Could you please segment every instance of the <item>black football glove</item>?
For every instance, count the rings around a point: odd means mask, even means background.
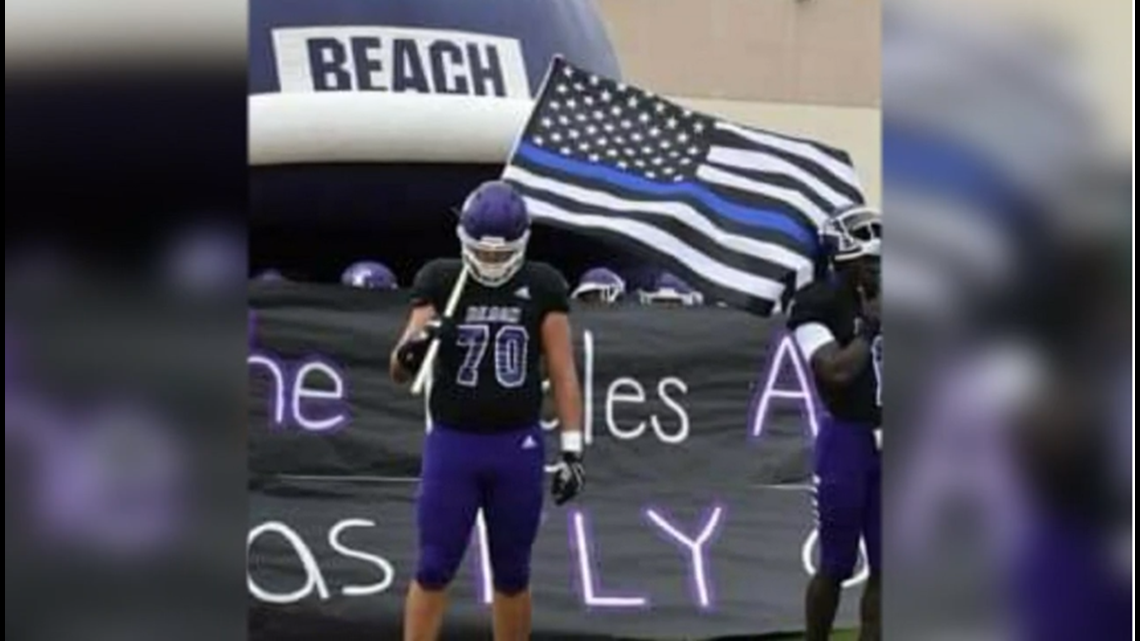
[[[563,505],[578,495],[584,489],[585,479],[581,453],[563,452],[561,459],[554,472],[551,491],[555,501],[556,505]]]
[[[454,321],[449,318],[436,318],[429,321],[424,327],[419,334],[404,342],[397,350],[396,356],[401,367],[410,372],[418,372],[423,363],[432,340],[438,337],[441,341],[448,342],[454,341],[456,334],[456,327]]]
[[[418,372],[426,356],[432,338],[422,333],[402,343],[397,349],[396,358],[401,367],[406,371],[414,373]]]

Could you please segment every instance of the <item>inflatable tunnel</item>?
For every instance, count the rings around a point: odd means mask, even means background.
[[[471,3],[451,0],[323,0],[252,0],[250,16],[250,144],[251,270],[276,269],[300,280],[331,281],[353,260],[376,259],[390,265],[404,284],[427,259],[457,253],[453,210],[479,182],[497,177],[525,120],[550,60],[556,53],[610,77],[621,77],[618,62],[592,0],[491,0]],[[535,229],[529,255],[556,264],[570,280],[592,265],[633,266],[607,246],[548,228]]]

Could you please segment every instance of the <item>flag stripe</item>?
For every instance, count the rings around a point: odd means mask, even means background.
[[[790,272],[810,274],[811,262],[802,255],[779,246],[717,230],[704,218],[683,204],[646,201],[628,201],[603,192],[567,185],[555,179],[516,166],[508,169],[504,177],[516,185],[525,196],[553,204],[564,210],[593,215],[608,215],[617,220],[630,220],[656,226],[704,254],[717,256],[726,265],[773,279],[782,279]]]
[[[551,179],[563,185],[562,189],[584,188],[593,191],[599,198],[607,194],[613,198],[607,201],[612,206],[623,206],[622,203],[638,203],[637,207],[665,215],[681,216],[681,220],[704,233],[722,237],[731,236],[750,239],[772,248],[780,247],[799,255],[814,253],[818,239],[813,222],[805,216],[790,212],[786,213],[774,212],[770,213],[789,219],[798,228],[793,236],[780,230],[757,226],[755,219],[748,224],[710,213],[705,205],[696,199],[685,196],[660,196],[616,186],[606,180],[575,176],[549,164],[534,162],[520,155],[515,161],[514,165]],[[784,227],[788,226],[788,221],[782,221]]]
[[[772,261],[733,252],[726,252],[709,239],[674,221],[661,221],[649,216],[634,214],[615,216],[603,209],[591,207],[547,193],[537,193],[523,186],[520,190],[530,206],[536,201],[541,201],[577,215],[602,216],[615,221],[625,221],[651,226],[672,237],[680,244],[687,246],[697,253],[712,257],[720,264],[733,269],[777,282],[781,282],[793,271]],[[541,220],[540,216],[535,216],[535,220]]]
[[[760,134],[794,145],[806,145],[817,152],[825,155],[844,165],[850,165],[851,161],[848,153],[843,150],[809,138],[800,137],[752,126],[734,125],[725,121],[725,124],[732,125],[737,128],[749,132]]]
[[[801,183],[807,188],[804,192],[805,196],[814,193],[819,194],[827,203],[832,210],[851,204],[852,199],[849,195],[841,193],[810,172],[783,158],[760,152],[717,146],[713,146],[708,156],[708,162],[736,170],[783,175]]]
[[[785,175],[749,170],[745,168],[731,168],[709,164],[710,168],[725,170],[747,179],[779,189],[798,193],[809,201],[817,211],[830,212],[835,210],[835,206],[824,197],[805,188],[803,184]],[[767,195],[750,192],[741,192],[735,189],[724,190],[723,186],[709,185],[715,192],[722,193],[723,197],[734,199],[746,198],[750,201],[754,200],[771,203],[770,208],[785,210],[794,216],[810,229],[817,230],[817,225],[813,217],[802,211],[791,203],[773,198]],[[790,192],[778,191],[773,193],[785,194]]]
[[[609,191],[620,191],[627,194],[676,200],[682,198],[714,217],[748,226],[783,234],[805,247],[814,247],[817,233],[811,228],[806,227],[788,213],[755,209],[734,204],[706,187],[690,182],[667,184],[658,183],[602,166],[586,163],[565,158],[527,143],[521,143],[516,151],[514,162],[520,164],[520,159],[538,166],[563,172],[565,178],[590,179],[610,187]]]
[[[748,193],[759,193],[788,203],[804,213],[815,225],[820,225],[826,220],[829,213],[794,189],[789,189],[767,184],[709,165],[700,167],[697,172],[697,177],[707,182]]]
[[[824,151],[817,145],[788,138],[723,122],[717,122],[714,126],[718,132],[727,132],[751,143],[751,145],[741,144],[734,144],[728,139],[718,140],[716,144],[741,147],[761,145],[775,149],[812,162],[844,184],[848,185],[857,193],[861,193],[860,183],[850,162],[836,157]]]
[[[661,253],[657,248],[632,240],[627,233],[581,226],[556,219],[541,218],[542,223],[549,226],[567,230],[598,241],[600,245],[621,247],[632,255],[651,262],[654,266],[672,273],[701,292],[706,302],[711,301],[723,302],[735,308],[762,316],[770,316],[777,307],[777,302],[741,291],[737,285],[726,287],[707,280],[692,270],[688,265],[671,255]],[[788,286],[782,286],[786,292]]]
[[[769,147],[742,139],[732,134],[723,134],[715,142],[715,147],[753,151],[761,156],[788,163],[809,175],[835,192],[843,196],[843,205],[855,202],[864,202],[861,189],[846,182],[812,161],[776,148]],[[816,194],[802,181],[784,179],[794,187],[810,197],[819,198],[823,209],[832,210],[836,207],[820,194]],[[771,173],[753,170],[758,174],[772,175]]]
[[[580,214],[563,209],[551,203],[533,198],[527,198],[528,207],[535,218],[563,224],[570,227],[614,232],[626,240],[633,240],[657,254],[663,253],[686,265],[703,280],[729,290],[736,290],[771,300],[777,299],[784,290],[784,285],[777,280],[760,277],[728,266],[696,250],[655,226],[627,219],[619,219],[612,216]],[[509,169],[506,178],[513,178],[514,169]]]
[[[736,252],[765,258],[793,270],[809,268],[812,262],[801,253],[773,243],[720,230],[700,213],[685,203],[674,201],[642,201],[632,202],[609,193],[559,181],[556,177],[544,176],[532,169],[516,166],[508,169],[509,175],[519,177],[519,182],[533,189],[566,197],[581,205],[600,209],[622,215],[639,212],[660,221],[672,219],[708,237],[721,246]]]

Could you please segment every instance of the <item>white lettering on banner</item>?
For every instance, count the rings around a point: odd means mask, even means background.
[[[691,575],[693,582],[693,592],[699,606],[703,609],[709,609],[712,603],[709,577],[707,571],[707,553],[705,546],[719,528],[724,508],[718,505],[711,512],[699,534],[694,538],[689,538],[653,508],[647,508],[644,513],[648,519],[670,537],[672,541],[678,543],[688,552],[691,562]]]
[[[262,366],[273,379],[273,395],[270,399],[270,420],[273,425],[280,426],[285,425],[285,411],[286,407],[285,392],[287,386],[284,368],[274,360],[268,357],[255,354],[248,356],[247,362],[248,366]]]
[[[642,436],[647,426],[647,422],[642,420],[629,430],[620,427],[614,416],[614,406],[618,403],[635,403],[639,405],[644,403],[646,399],[644,388],[634,379],[627,377],[623,377],[613,381],[608,387],[606,397],[606,407],[605,411],[606,421],[612,435],[621,440],[632,440]],[[631,389],[628,393],[621,389],[627,386]]]
[[[320,601],[328,601],[333,597],[325,576],[312,549],[294,529],[280,521],[269,521],[250,529],[247,540],[247,583],[250,594],[260,601],[276,604],[297,603],[315,594]],[[716,606],[715,580],[709,566],[711,543],[725,529],[727,506],[716,501],[695,526],[696,535],[688,534],[664,515],[664,511],[658,506],[648,505],[642,511],[649,527],[680,548],[688,559],[684,564],[694,604],[703,611]],[[613,576],[609,580],[610,587],[604,589],[598,551],[600,541],[590,525],[589,513],[583,509],[567,510],[572,572],[582,605],[589,608],[624,609],[643,609],[652,607],[650,596],[628,587],[618,591],[613,588]],[[274,533],[283,538],[300,561],[304,582],[297,590],[279,593],[268,590],[254,579],[253,570],[259,565],[252,548],[259,537]],[[339,556],[363,562],[380,574],[379,581],[365,585],[346,585],[339,588],[339,595],[346,597],[367,597],[391,592],[396,576],[396,567],[382,555],[349,547],[342,542],[342,534],[349,529],[378,527],[369,519],[345,518],[333,525],[327,534],[328,547]],[[480,511],[473,538],[477,553],[475,567],[479,601],[485,605],[492,604],[493,582],[486,522]],[[818,530],[812,530],[801,547],[803,568],[809,576],[815,572],[814,557],[818,547]],[[869,575],[865,547],[861,546],[861,566],[857,574],[843,584],[848,588],[866,581]]]
[[[806,539],[802,547],[801,554],[803,567],[808,576],[813,576],[816,571],[814,558],[818,552],[819,542],[819,529],[813,529]],[[861,567],[854,576],[846,580],[843,584],[843,588],[850,588],[866,581],[870,575],[870,567],[867,561],[867,554],[865,542],[861,539],[859,550],[859,561]]]
[[[578,510],[571,510],[569,514],[570,523],[573,530],[573,539],[578,565],[581,594],[584,604],[589,607],[624,608],[644,608],[649,606],[649,600],[643,596],[621,596],[615,595],[605,596],[601,595],[600,580],[595,577],[596,572],[592,558],[592,546],[585,512]]]
[[[329,600],[330,594],[319,566],[310,549],[296,532],[284,523],[274,521],[265,523],[250,531],[247,540],[247,559],[251,548],[258,537],[268,533],[277,533],[287,541],[298,555],[305,571],[306,581],[302,587],[293,592],[278,594],[265,590],[258,585],[247,567],[247,585],[253,596],[264,602],[279,604],[295,603],[305,598],[315,589],[322,600]]]
[[[330,432],[344,427],[349,422],[345,375],[334,365],[318,357],[296,364],[295,373],[291,373],[287,362],[266,352],[254,352],[247,357],[247,364],[253,371],[262,370],[269,375],[271,387],[269,398],[269,414],[271,427],[296,426],[310,432]],[[314,387],[320,383],[325,383],[319,387]]]
[[[659,398],[677,414],[679,422],[677,432],[671,435],[667,434],[661,424],[656,414],[651,415],[650,420],[657,435],[664,442],[670,444],[680,444],[688,439],[690,427],[689,418],[683,407],[666,392],[669,387],[677,388],[681,394],[688,394],[688,387],[684,381],[677,377],[666,377],[658,382],[657,391]]]
[[[360,91],[481,96],[520,99],[530,99],[529,84],[520,41],[514,38],[447,30],[362,25],[356,26],[293,27],[273,29],[272,33],[280,92]]]
[[[678,397],[688,393],[688,385],[678,376],[667,376],[660,379],[653,388],[661,402],[670,409],[675,418],[659,415],[654,412],[620,420],[616,411],[619,407],[638,408],[651,400],[644,383],[632,376],[619,376],[605,385],[604,408],[603,414],[606,429],[610,435],[619,440],[628,441],[642,437],[651,426],[658,440],[668,445],[679,445],[684,443],[690,435],[691,423],[690,417]],[[594,398],[596,363],[597,359],[594,334],[589,330],[584,330],[582,342],[583,364],[583,423],[584,440],[587,445],[592,444],[595,436],[594,417]],[[543,429],[551,432],[560,426],[557,418],[541,421]],[[677,425],[673,430],[668,429],[666,423],[675,420]],[[544,381],[544,390],[550,390],[549,381]]]
[[[322,419],[308,417],[303,409],[302,400],[343,402],[345,398],[345,381],[343,376],[331,366],[319,361],[311,361],[302,365],[295,376],[294,392],[292,402],[292,415],[302,428],[312,431],[324,431],[338,428],[344,424],[346,417],[342,411]],[[313,374],[320,374],[332,386],[332,390],[316,389],[305,386],[307,378]]]
[[[395,572],[393,566],[385,558],[349,548],[340,542],[339,538],[342,531],[349,528],[376,527],[375,522],[365,519],[347,519],[336,524],[329,532],[328,541],[331,548],[343,556],[367,562],[376,566],[382,573],[384,578],[380,582],[367,586],[345,586],[341,592],[346,596],[366,596],[383,592],[389,589],[395,579]]]
[[[247,567],[247,583],[250,593],[256,598],[267,603],[282,604],[296,603],[306,598],[315,591],[321,600],[329,600],[331,595],[323,574],[310,547],[292,528],[280,521],[271,521],[262,524],[250,531],[247,538],[247,558],[257,538],[269,533],[279,534],[286,540],[296,553],[301,562],[306,578],[304,585],[292,592],[276,593],[266,590],[254,580],[250,567]],[[342,595],[352,597],[369,596],[387,591],[395,579],[395,570],[391,563],[383,557],[347,547],[340,540],[341,533],[348,528],[376,527],[375,522],[365,519],[343,519],[335,524],[328,533],[328,544],[335,552],[345,557],[367,562],[380,570],[383,578],[377,583],[361,586],[344,586],[340,591]]]
[[[767,375],[758,399],[754,404],[754,411],[749,421],[751,428],[750,432],[753,437],[761,437],[769,414],[771,400],[775,399],[799,402],[803,406],[809,430],[808,436],[813,443],[819,431],[819,423],[816,410],[816,398],[808,372],[809,368],[799,352],[791,335],[785,335],[778,342],[774,353],[765,371]],[[777,389],[781,371],[790,364],[794,373],[796,386],[790,389]]]

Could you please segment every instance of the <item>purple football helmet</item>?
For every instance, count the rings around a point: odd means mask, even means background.
[[[384,264],[372,261],[362,261],[352,265],[343,272],[341,280],[343,285],[355,288],[377,290],[391,290],[398,289],[398,282],[393,272]]]
[[[607,268],[598,267],[590,269],[584,273],[572,294],[572,298],[611,304],[617,302],[626,292],[626,283],[619,275]]]
[[[668,272],[662,272],[655,281],[653,289],[648,291],[643,290],[639,292],[639,297],[642,304],[651,305],[668,305],[695,306],[703,304],[703,296],[680,278]]]
[[[505,284],[522,268],[526,246],[529,238],[530,219],[525,201],[510,184],[500,181],[491,181],[481,185],[467,198],[459,215],[460,219],[457,231],[462,247],[462,257],[474,279],[484,285],[493,287]]]

